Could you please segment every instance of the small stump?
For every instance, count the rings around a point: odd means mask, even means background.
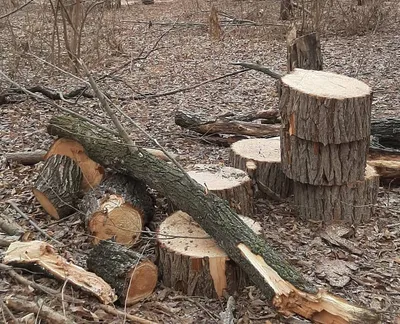
[[[40,173],[32,190],[34,195],[46,212],[54,218],[59,219],[67,216],[74,212],[79,198],[82,179],[82,172],[78,165],[69,157],[60,155],[53,155],[47,159]]]
[[[141,254],[126,248],[113,242],[107,241],[102,241],[90,251],[87,261],[87,265],[88,269],[98,275],[114,288],[121,304],[131,305],[151,295],[157,284],[158,273],[157,268],[154,264]]]
[[[310,219],[315,220],[327,221],[344,220],[354,224],[359,224],[368,221],[374,213],[378,195],[379,187],[379,176],[373,167],[367,165],[365,172],[365,180],[358,181],[352,184],[348,184],[340,186],[315,186],[298,182],[294,182],[294,198],[296,209],[301,219],[306,220]]]
[[[189,295],[203,296],[211,298],[221,297],[225,289],[231,294],[243,288],[250,283],[248,276],[233,262],[229,260],[227,255],[205,231],[186,213],[179,211],[166,218],[160,226],[157,236],[158,247],[157,251],[158,257],[158,265],[163,284],[174,289]],[[257,233],[261,233],[261,226],[256,222],[246,217],[241,216],[245,223]]]
[[[265,139],[260,138],[252,139],[247,139],[241,140],[231,145],[230,162],[233,167],[246,171],[257,185],[258,189],[268,195],[272,194],[280,197],[281,198],[285,198],[291,195],[293,191],[292,181],[286,177],[281,168],[281,161],[280,138],[277,137]]]
[[[246,172],[235,168],[216,165],[197,164],[188,173],[195,181],[204,186],[206,191],[210,191],[229,202],[230,206],[240,214],[251,216],[253,215],[253,202],[252,181]]]

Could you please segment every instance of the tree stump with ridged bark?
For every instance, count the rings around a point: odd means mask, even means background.
[[[241,140],[231,145],[230,158],[230,164],[234,167],[246,171],[253,180],[258,189],[269,196],[276,195],[281,198],[286,198],[292,194],[293,188],[292,181],[282,172],[281,163],[280,137],[266,138],[247,139]]]
[[[157,233],[157,263],[162,281],[164,285],[189,295],[200,296],[204,296],[210,298],[222,297],[225,289],[231,294],[251,284],[248,277],[234,262],[230,261],[227,255],[217,244],[188,214],[181,211],[177,211],[162,222]],[[247,217],[240,216],[245,223],[257,234],[261,234],[261,226],[256,222]]]
[[[253,216],[253,199],[252,182],[247,173],[239,169],[218,165],[197,164],[192,167],[190,171],[187,172],[189,176],[197,182],[205,187],[205,192],[209,191],[228,201],[231,207],[237,211],[240,214],[247,216]]]
[[[59,219],[67,216],[74,212],[79,198],[82,179],[82,174],[81,170],[74,160],[66,156],[58,155],[53,155],[47,159],[38,177],[32,190],[34,195],[46,212],[54,218]]]

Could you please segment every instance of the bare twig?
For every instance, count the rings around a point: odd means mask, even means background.
[[[241,66],[245,68],[254,70],[259,71],[266,74],[275,79],[279,79],[278,80],[282,78],[282,75],[279,74],[273,71],[266,67],[255,63],[239,62],[232,62],[231,65]]]
[[[2,16],[0,16],[0,20],[6,18],[20,10],[32,2],[34,0],[29,0],[29,1],[12,11]]]

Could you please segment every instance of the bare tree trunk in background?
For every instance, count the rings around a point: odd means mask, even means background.
[[[281,0],[280,19],[282,20],[286,20],[291,19],[289,18],[293,16],[293,9],[292,5],[291,0]]]

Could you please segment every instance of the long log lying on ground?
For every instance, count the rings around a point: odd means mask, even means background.
[[[176,167],[159,160],[140,148],[136,148],[130,152],[124,143],[83,121],[72,117],[59,116],[52,118],[48,127],[48,132],[53,135],[71,138],[80,142],[84,147],[89,156],[102,165],[137,178],[144,181],[152,188],[169,198],[177,207],[191,215],[208,234],[212,236],[229,257],[239,265],[249,276],[253,281],[281,312],[287,315],[298,314],[319,323],[374,323],[378,322],[378,317],[374,312],[351,305],[343,300],[315,287],[304,279],[287,261],[276,252],[261,238],[252,231],[229,206],[226,202],[215,195],[206,191],[204,187],[196,183],[185,175]]]

